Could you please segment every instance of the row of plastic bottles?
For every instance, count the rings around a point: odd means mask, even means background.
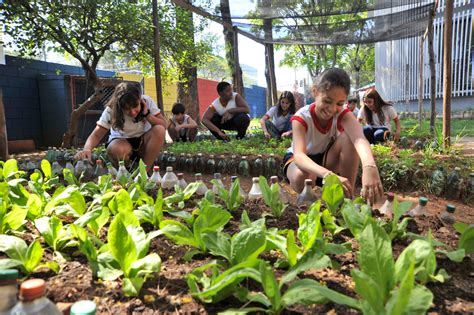
[[[463,177],[461,174],[461,167],[455,167],[453,171],[446,175],[444,169],[441,165],[433,172],[429,182],[430,191],[437,196],[441,196],[444,194],[446,198],[451,199],[461,200],[467,203],[474,201],[474,173],[469,173],[469,178],[465,179]]]
[[[239,175],[246,176],[260,176],[262,175],[269,176],[273,175],[278,168],[279,164],[274,154],[270,154],[268,158],[264,159],[262,155],[258,155],[253,161],[249,161],[246,156],[242,156],[239,161],[236,155],[232,155],[230,158],[223,155],[221,155],[217,159],[215,155],[209,155],[208,157],[204,157],[202,153],[198,153],[195,157],[190,154],[186,154],[182,153],[178,156],[165,150],[157,159],[157,165],[164,169],[169,166],[176,170],[198,173],[212,174],[217,172],[223,174],[229,174],[233,173],[237,170]]]
[[[63,314],[53,302],[46,297],[46,282],[42,279],[31,279],[23,282],[18,291],[18,284],[19,274],[18,270],[12,269],[0,270],[0,315],[61,315]],[[96,305],[93,301],[85,300],[74,303],[71,307],[69,314],[74,315],[92,315],[96,314]]]

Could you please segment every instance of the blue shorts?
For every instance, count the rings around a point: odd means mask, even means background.
[[[289,183],[289,181],[286,173],[289,165],[294,162],[294,157],[292,152],[287,152],[284,157],[283,160],[283,173],[287,182]],[[309,158],[317,164],[322,166],[325,161],[326,154],[328,150],[325,152],[312,155],[308,155]],[[318,177],[316,179],[316,185],[322,187],[322,178]]]

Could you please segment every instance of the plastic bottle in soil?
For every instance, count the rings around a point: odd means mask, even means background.
[[[437,196],[441,196],[444,191],[445,185],[445,181],[444,168],[440,165],[437,170],[433,171],[432,175],[430,179],[430,191]]]
[[[176,169],[177,165],[177,160],[176,156],[172,153],[169,153],[167,159],[167,166],[170,166],[174,168],[172,169]]]
[[[264,174],[264,164],[262,155],[258,155],[256,159],[254,160],[252,168],[252,175],[255,176],[260,176]]]
[[[424,147],[424,142],[421,140],[417,140],[414,145],[414,149],[417,150],[422,150]]]
[[[160,158],[159,165],[161,169],[166,169],[167,165],[168,153],[168,151],[164,151],[160,156]]]
[[[119,166],[116,177],[117,181],[122,182],[127,182],[130,178],[131,174],[128,171],[125,166],[125,162],[123,161],[119,161]]]
[[[163,176],[161,184],[163,189],[172,189],[178,183],[178,179],[176,175],[173,173],[173,169],[172,167],[168,167],[167,166],[165,175]]]
[[[205,164],[205,162],[202,153],[198,153],[198,154],[195,160],[194,166],[194,170],[196,173],[200,173],[204,172]]]
[[[277,169],[277,164],[276,159],[273,153],[266,159],[265,164],[265,175],[268,176],[269,176],[276,173],[275,172]]]
[[[454,215],[455,209],[456,209],[454,205],[450,204],[449,203],[446,207],[445,211],[440,215],[440,220],[446,225],[452,225],[455,223],[455,219]]]
[[[158,166],[154,166],[153,169],[153,173],[151,177],[149,179],[150,182],[154,183],[156,187],[160,186],[162,179],[161,175],[160,174],[160,167]]]
[[[196,190],[196,194],[199,195],[205,195],[205,194],[208,190],[207,186],[205,184],[202,179],[202,174],[200,173],[196,173],[195,176],[195,182],[198,183],[199,183],[198,189]]]
[[[221,174],[226,173],[227,169],[227,164],[225,160],[225,156],[223,155],[221,155],[217,164],[216,168],[216,172],[221,173]]]
[[[405,137],[401,137],[400,140],[400,146],[403,148],[407,148],[408,146],[408,138],[404,136]]]
[[[474,173],[470,173],[469,178],[465,185],[465,190],[463,194],[463,201],[468,204],[469,204],[474,201]]]
[[[309,206],[314,203],[317,199],[316,195],[313,191],[312,189],[313,181],[310,179],[305,179],[305,185],[303,191],[298,195],[297,200],[297,205],[300,206],[304,205]]]
[[[103,161],[99,159],[99,160],[96,161],[96,166],[94,172],[94,177],[98,178],[99,177],[104,175],[107,174],[108,171],[107,170],[104,166],[103,163]]]
[[[426,215],[425,205],[426,207],[428,200],[426,197],[420,197],[419,200],[419,202],[417,206],[408,212],[408,215],[413,216],[411,217],[418,216],[422,216]]]
[[[85,170],[84,160],[78,160],[74,168],[74,173],[75,177],[79,178],[83,173]]]
[[[3,270],[0,270],[0,315],[10,315],[13,307],[17,304],[17,300],[18,286],[17,281],[19,274],[18,270],[12,269],[7,269]]]
[[[387,198],[384,204],[380,207],[379,212],[384,215],[390,217],[394,216],[393,215],[393,207],[394,193],[390,192],[387,193]]]
[[[51,166],[51,169],[53,176],[56,175],[62,175],[62,173],[63,167],[58,163],[60,162],[54,161]]]
[[[192,171],[194,168],[194,160],[192,156],[190,155],[192,154],[187,154],[186,157],[185,168],[188,172],[192,172]]]
[[[214,179],[216,182],[217,183],[213,183],[212,190],[212,191],[214,194],[218,194],[219,192],[219,187],[224,187],[224,185],[221,178],[221,174],[219,173],[214,173]]]
[[[186,166],[186,155],[183,153],[181,153],[178,159],[177,164],[177,170],[182,171],[184,171]]]
[[[246,156],[242,156],[238,166],[238,174],[242,176],[248,177],[249,175],[249,163]]]
[[[231,157],[229,161],[228,159],[227,165],[227,169],[230,173],[234,173],[237,169],[238,172],[238,168],[239,162],[236,155],[231,155]]]
[[[76,302],[71,306],[70,312],[70,315],[95,315],[96,313],[96,304],[94,301],[88,300],[84,300]]]
[[[108,162],[106,163],[108,174],[112,175],[114,177],[118,176],[117,175],[117,171],[110,162]]]
[[[33,161],[29,160],[26,165],[26,169],[27,171],[31,171],[31,172],[35,170],[37,168],[37,164]]]
[[[182,173],[178,173],[177,176],[178,180],[178,184],[181,189],[185,189],[187,186],[188,185],[184,178],[184,174]]]
[[[278,180],[278,176],[271,176],[270,180],[271,184],[271,188],[273,185],[277,185],[279,186],[279,190],[280,200],[285,204],[289,203],[289,197],[284,188],[279,185]]]
[[[415,189],[423,189],[425,185],[426,181],[426,177],[424,164],[422,163],[418,163],[418,167],[415,171],[413,175],[412,182],[414,186]]]
[[[460,198],[460,192],[462,185],[462,181],[460,173],[460,169],[459,167],[455,167],[453,171],[447,176],[446,187],[446,198],[451,199],[456,199],[456,200]]]
[[[55,304],[45,297],[46,289],[46,285],[44,279],[31,279],[22,283],[20,287],[20,292],[19,296],[20,300],[15,306],[12,310],[11,314],[14,315],[63,315],[56,306]]]
[[[248,195],[243,189],[241,185],[239,187],[239,191],[240,195],[244,198],[247,198],[248,196]],[[231,176],[231,186],[238,178],[238,176]]]
[[[259,183],[259,178],[257,177],[253,177],[252,180],[252,186],[250,192],[249,190],[248,199],[251,200],[256,200],[262,198],[263,194]]]
[[[216,164],[215,160],[214,155],[210,155],[209,158],[206,163],[206,172],[207,174],[211,174],[215,173],[216,168]]]

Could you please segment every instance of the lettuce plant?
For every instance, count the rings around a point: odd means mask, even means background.
[[[242,195],[240,193],[240,182],[238,178],[232,183],[232,184],[229,190],[226,190],[223,186],[219,186],[218,192],[218,196],[224,203],[227,209],[231,212],[232,212],[238,209],[242,203],[244,199]],[[215,180],[211,180],[212,183],[213,182]]]
[[[265,177],[261,176],[259,178],[259,183],[263,194],[263,198],[266,205],[269,206],[272,211],[272,215],[277,218],[280,218],[287,206],[283,202],[280,197],[280,186],[276,183],[269,186]]]
[[[43,237],[48,246],[56,252],[62,252],[65,248],[75,246],[76,242],[72,241],[73,235],[68,227],[64,227],[60,219],[53,215],[54,216],[48,217],[43,217],[39,218],[34,221],[35,226],[40,233]]]

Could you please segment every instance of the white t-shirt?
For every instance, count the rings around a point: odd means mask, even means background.
[[[109,142],[110,141],[116,138],[133,138],[142,136],[146,132],[151,129],[151,124],[145,119],[137,123],[134,122],[134,118],[124,114],[124,123],[123,130],[116,130],[112,128],[112,122],[111,118],[112,110],[109,106],[103,112],[96,124],[100,126],[110,130]],[[155,115],[160,114],[160,110],[150,96],[143,95],[142,98],[146,103],[150,111],[150,115]]]
[[[177,122],[177,121],[174,115],[173,114],[172,121],[176,126],[180,126],[184,124],[188,124],[190,116],[186,114],[184,114],[183,122],[181,124]],[[182,135],[186,134],[187,130],[186,128],[182,128],[181,130],[180,128],[180,134]]]
[[[374,112],[372,112],[372,117],[373,123],[369,124],[366,117],[364,107],[361,108],[357,117],[359,119],[363,119],[366,125],[371,126],[375,128],[385,127],[390,130],[391,126],[390,121],[396,119],[398,116],[394,107],[389,105],[384,105],[386,106],[381,107],[385,117],[385,122],[380,122],[378,115]]]
[[[291,122],[295,120],[301,123],[306,129],[305,139],[307,152],[308,156],[325,152],[331,141],[336,139],[338,135],[344,131],[341,122],[342,118],[348,113],[350,113],[350,110],[344,109],[339,113],[335,115],[325,128],[320,125],[315,113],[315,104],[314,103],[298,110],[291,119]],[[286,152],[293,152],[293,142],[292,145]]]
[[[211,103],[210,107],[214,108],[218,115],[223,116],[227,110],[237,107],[235,99],[237,94],[238,93],[234,92],[233,91],[231,100],[229,100],[226,106],[223,106],[220,101],[220,98],[218,98]]]
[[[269,109],[265,115],[269,116],[272,122],[278,130],[282,131],[291,117],[292,117],[292,115],[288,113],[284,116],[278,116],[278,106],[274,106]]]

